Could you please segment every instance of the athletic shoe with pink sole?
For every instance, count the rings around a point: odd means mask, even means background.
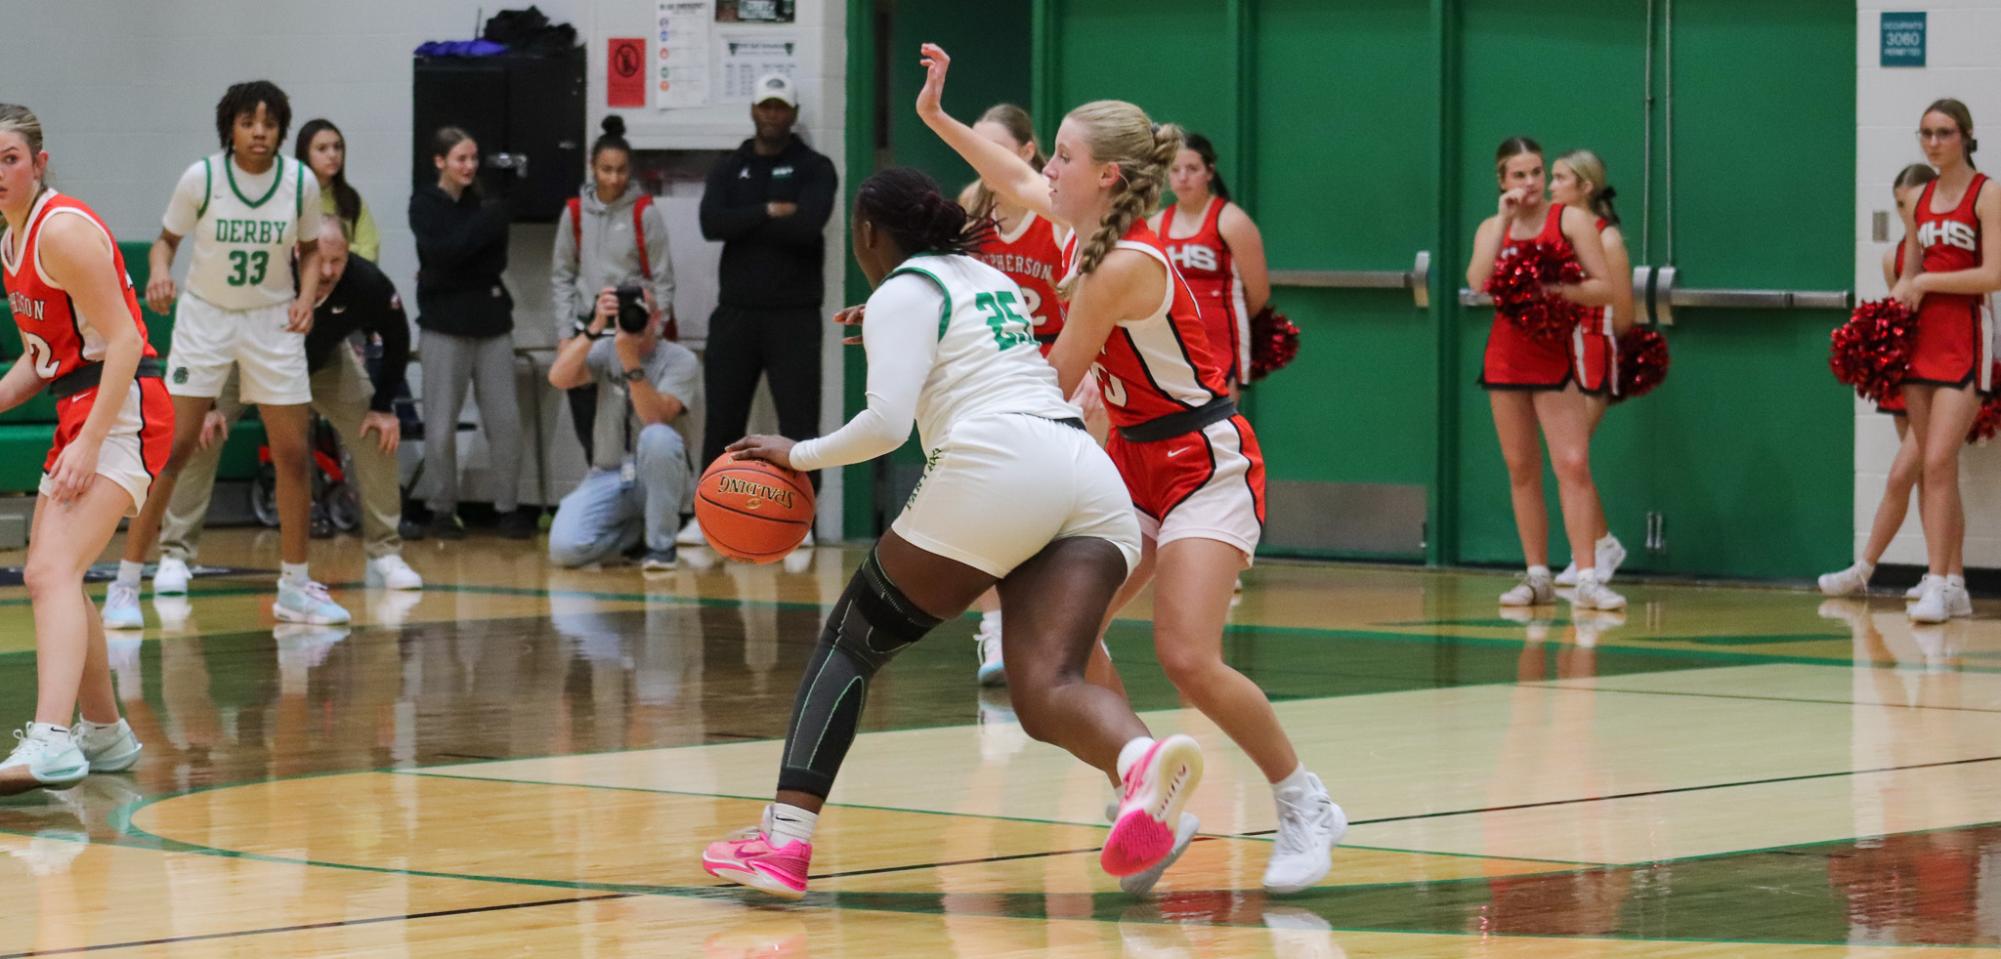
[[[795,841],[777,849],[761,827],[749,827],[720,841],[709,844],[703,853],[703,869],[713,876],[789,900],[800,900],[806,894],[811,850],[810,843]]]
[[[1144,871],[1173,853],[1177,829],[1184,806],[1201,778],[1204,760],[1196,742],[1189,736],[1179,734],[1159,740],[1126,772],[1118,817],[1101,852],[1101,866],[1109,875],[1124,876]]]

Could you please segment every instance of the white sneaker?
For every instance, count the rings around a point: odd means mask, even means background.
[[[1199,819],[1191,813],[1183,812],[1177,825],[1173,847],[1167,857],[1147,869],[1119,878],[1120,889],[1129,895],[1142,896],[1150,892],[1167,869],[1175,863],[1186,850],[1200,827]]]
[[[1964,585],[1956,584],[1948,580],[1946,586],[1946,599],[1949,616],[1953,618],[1969,618],[1973,616],[1973,609],[1969,592]]]
[[[12,795],[40,788],[65,789],[80,782],[90,773],[90,765],[68,732],[47,724],[32,723],[13,734],[19,743],[4,761],[0,761],[0,795]]]
[[[796,575],[804,573],[811,569],[814,556],[815,539],[810,529],[802,542],[780,561],[785,572]]]
[[[1022,750],[1032,741],[1021,727],[1013,710],[1009,693],[1003,689],[981,689],[978,699],[978,727],[982,759],[990,761],[1003,761]]]
[[[1850,596],[1866,592],[1872,571],[1865,572],[1859,563],[1839,571],[1821,575],[1818,579],[1818,587],[1824,595],[1831,597]]]
[[[1525,572],[1518,576],[1518,584],[1500,595],[1499,601],[1502,606],[1531,606],[1552,604],[1556,602],[1553,579],[1548,573],[1536,574]]]
[[[424,585],[422,577],[397,554],[388,554],[368,561],[365,573],[365,586],[373,588],[379,587],[394,590],[421,590]]]
[[[694,546],[703,547],[707,546],[707,540],[697,520],[691,517],[681,530],[677,533],[675,541],[678,546]]]
[[[1917,601],[1907,608],[1908,616],[1912,622],[1934,624],[1946,622],[1950,618],[1949,587],[1945,580],[1939,577],[1929,577],[1924,583],[1924,588]]]
[[[1578,569],[1575,562],[1571,562],[1559,573],[1554,577],[1553,584],[1558,587],[1573,587],[1577,585],[1577,575]]]
[[[316,625],[340,625],[348,623],[351,617],[348,611],[334,602],[323,584],[309,581],[302,585],[296,585],[281,577],[279,582],[277,599],[272,608],[275,617],[286,622]]]
[[[1931,574],[1922,574],[1919,582],[1905,592],[1905,598],[1906,602],[1915,602],[1921,597],[1926,586],[1932,579]]]
[[[191,572],[185,561],[176,557],[163,556],[158,563],[153,579],[153,590],[155,594],[186,594],[188,590]]]
[[[1611,582],[1617,570],[1628,556],[1627,550],[1616,537],[1609,533],[1598,542],[1594,550],[1595,558],[1595,567],[1601,585]]]
[[[1331,852],[1345,834],[1348,824],[1344,811],[1333,802],[1320,779],[1308,773],[1309,786],[1290,795],[1280,794],[1275,796],[1279,822],[1273,853],[1263,878],[1263,886],[1269,893],[1282,894],[1299,892],[1320,882],[1331,869]]]
[[[127,771],[135,764],[142,747],[124,718],[112,724],[96,724],[80,719],[72,728],[72,737],[88,763],[92,773],[114,773]]]
[[[101,613],[104,629],[131,630],[143,629],[144,623],[137,587],[118,583],[114,581],[108,589]]]
[[[1002,686],[1007,682],[1003,658],[1002,635],[1002,624],[998,618],[990,619],[983,617],[975,637],[979,664],[976,674],[978,683],[983,686]]]
[[[1604,585],[1595,575],[1595,571],[1580,572],[1578,585],[1572,597],[1572,604],[1574,609],[1611,611],[1626,609],[1627,600]]]

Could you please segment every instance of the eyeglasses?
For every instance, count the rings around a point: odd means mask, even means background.
[[[1947,141],[1955,138],[1960,134],[1956,128],[1920,128],[1918,135],[1919,141]]]

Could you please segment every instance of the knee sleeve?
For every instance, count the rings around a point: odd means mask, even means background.
[[[916,607],[885,574],[872,550],[830,613],[796,695],[777,788],[826,797],[857,731],[870,678],[900,651],[919,640],[941,621]]]

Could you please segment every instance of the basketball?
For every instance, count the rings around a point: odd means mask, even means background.
[[[803,474],[761,460],[733,458],[734,453],[725,453],[707,468],[698,482],[694,512],[711,548],[728,558],[762,564],[779,560],[796,548],[811,530],[815,501],[813,488]]]

